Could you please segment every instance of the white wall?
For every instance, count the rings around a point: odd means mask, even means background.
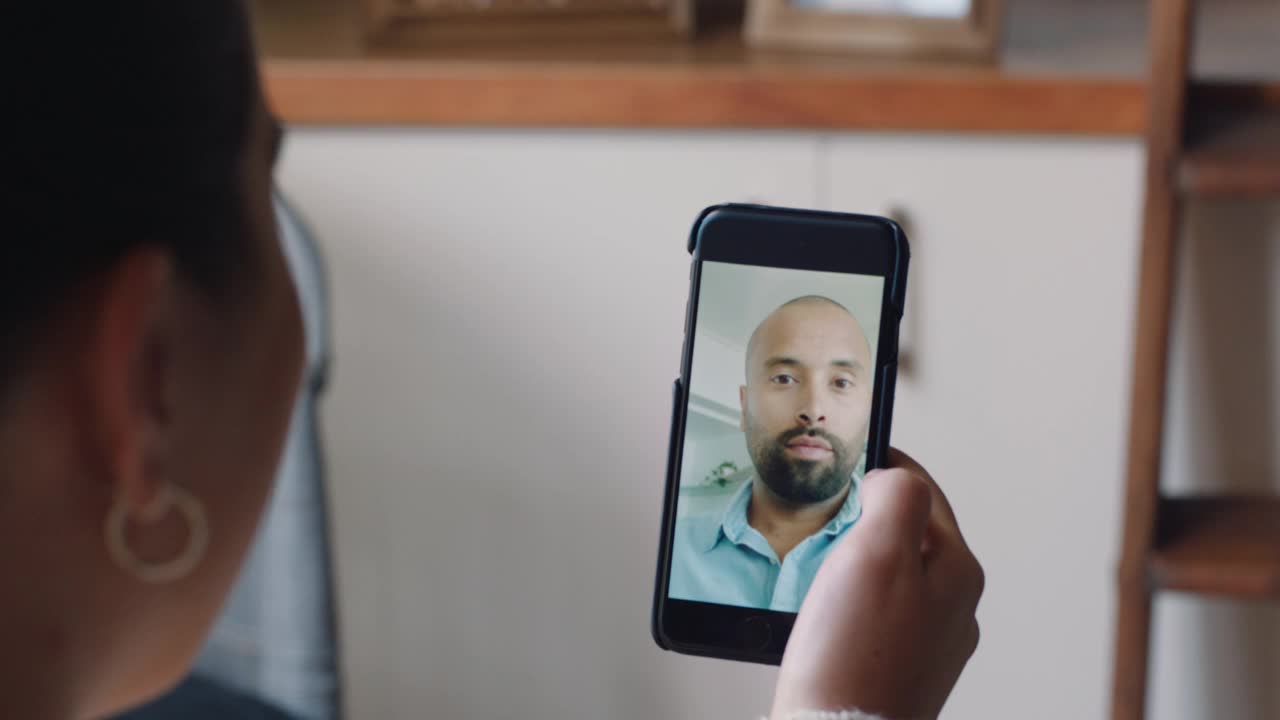
[[[688,271],[685,237],[698,211],[713,200],[762,198],[802,205],[814,198],[814,143],[802,137],[634,136],[465,132],[315,132],[298,132],[288,144],[280,179],[322,236],[333,276],[337,360],[326,412],[350,717],[381,719],[743,717],[766,709],[774,670],[665,654],[649,638],[649,618],[673,380],[677,376]]]
[[[900,385],[894,440],[918,454],[943,481],[988,572],[983,644],[948,707],[946,718],[1102,717],[1109,689],[1113,569],[1117,550],[1142,157],[1135,142],[960,137],[304,130],[293,133],[280,180],[319,233],[334,277],[337,364],[326,410],[349,709],[356,718],[751,718],[767,709],[773,669],[663,654],[648,637],[648,618],[668,426],[689,267],[684,238],[698,209],[715,201],[748,200],[871,211],[905,205],[915,227],[908,338],[917,361]],[[1280,632],[1273,613],[1172,601],[1161,603],[1154,718],[1276,717]],[[1270,228],[1271,243],[1240,260],[1199,259],[1236,298],[1218,309],[1244,304],[1257,310],[1239,326],[1272,343],[1213,358],[1217,378],[1237,368],[1273,378],[1215,401],[1187,355],[1176,363],[1191,395],[1175,396],[1174,426],[1182,428],[1253,407],[1260,419],[1226,434],[1176,428],[1170,437],[1194,437],[1170,460],[1179,483],[1238,459],[1275,471],[1277,307],[1276,219],[1255,212],[1245,224]],[[1233,446],[1248,441],[1269,449],[1252,453]],[[1230,714],[1207,709],[1227,701]]]
[[[727,500],[740,486],[742,472],[752,468],[744,434],[737,425],[729,426],[719,420],[706,416],[691,408],[687,422],[688,434],[684,446],[681,474],[681,495],[677,504],[677,515],[700,514],[722,509]],[[703,485],[704,481],[710,471],[726,460],[733,462],[740,470],[733,475],[733,480],[722,487]]]
[[[745,339],[729,339],[709,328],[699,325],[695,330],[694,356],[692,364],[690,386],[691,402],[705,413],[733,426],[739,426],[741,419],[741,406],[740,389],[745,379]]]
[[[737,425],[728,425],[720,420],[705,415],[693,409],[687,422],[689,436],[684,443],[685,453],[682,459],[681,486],[697,486],[702,484],[709,473],[725,461],[732,461],[740,470],[749,467],[751,463],[744,434]]]

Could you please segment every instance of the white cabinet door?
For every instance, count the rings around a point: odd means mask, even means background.
[[[914,243],[902,348],[912,356],[910,371],[899,378],[893,440],[929,467],[952,499],[967,537],[986,567],[989,584],[979,613],[983,642],[948,705],[946,718],[1077,718],[1105,716],[1110,682],[1114,565],[1117,558],[1142,186],[1142,151],[1135,141],[865,135],[828,138],[822,194],[827,205],[844,210],[904,213]]]
[[[300,130],[291,133],[280,181],[320,237],[332,276],[336,341],[332,392],[325,406],[348,708],[352,718],[610,718],[616,720],[691,717],[743,720],[768,712],[773,669],[678,656],[660,651],[650,638],[649,618],[673,378],[677,374],[688,273],[687,233],[702,206],[733,199],[805,206],[816,202],[817,142],[813,136],[779,135]]]

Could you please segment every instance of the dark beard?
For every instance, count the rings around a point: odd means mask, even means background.
[[[829,500],[844,490],[850,481],[856,462],[847,445],[834,436],[822,430],[796,428],[782,433],[775,439],[752,444],[749,449],[759,477],[772,492],[782,500],[798,505],[811,505]],[[786,444],[805,434],[824,439],[831,445],[833,457],[831,463],[791,458],[786,455]]]

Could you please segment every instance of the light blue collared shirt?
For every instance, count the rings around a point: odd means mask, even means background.
[[[753,481],[744,482],[731,499],[723,512],[686,516],[678,520],[675,535],[669,591],[670,598],[789,612],[797,612],[822,562],[841,537],[861,516],[861,508],[858,496],[859,478],[855,476],[846,500],[837,513],[821,530],[805,539],[789,552],[781,563],[764,536],[748,524],[747,514]]]

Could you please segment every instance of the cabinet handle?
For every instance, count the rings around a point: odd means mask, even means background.
[[[920,324],[920,312],[922,305],[920,301],[921,283],[917,281],[908,281],[906,303],[907,311],[900,326],[898,368],[899,375],[908,378],[914,377],[918,370],[917,359],[922,345],[917,329]],[[891,204],[884,214],[899,224],[910,240],[911,246],[911,273],[918,278],[922,244],[911,215],[903,205]]]

